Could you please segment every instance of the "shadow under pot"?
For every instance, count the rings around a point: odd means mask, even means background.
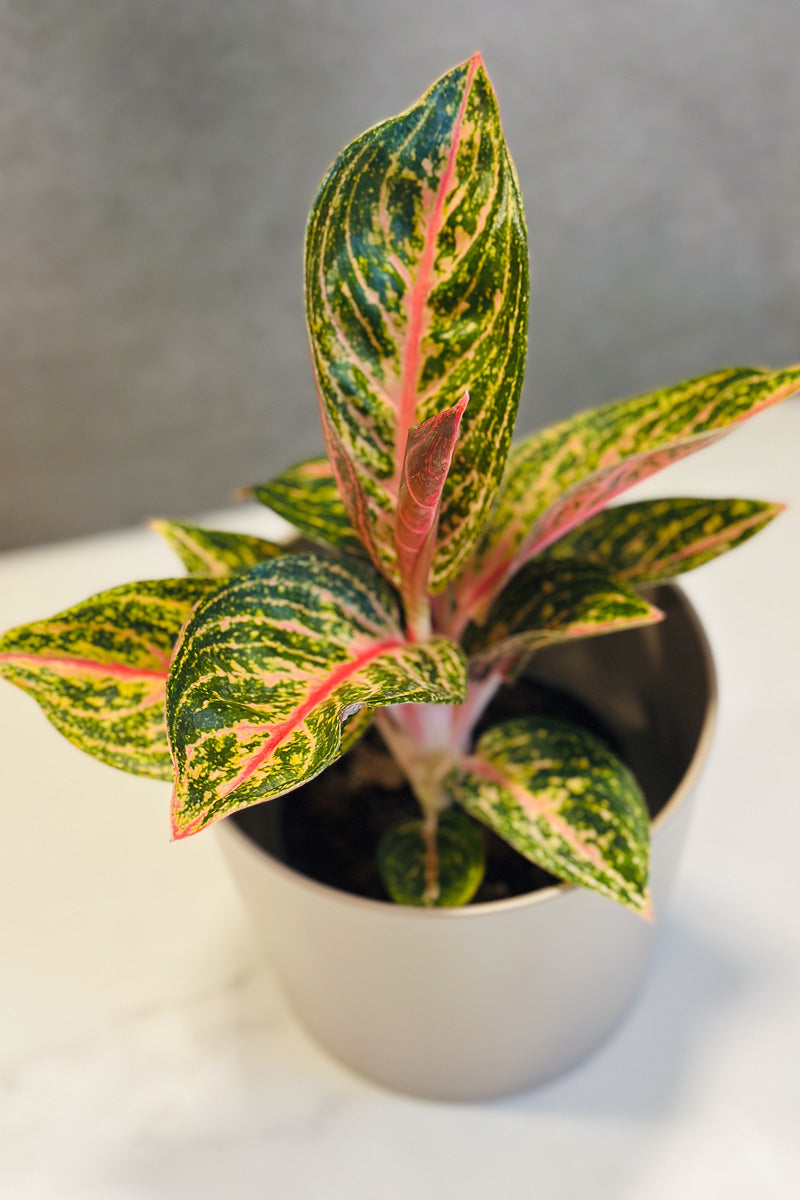
[[[694,610],[678,586],[664,585],[648,590],[648,597],[666,613],[666,620],[653,626],[546,649],[535,657],[535,689],[550,688],[562,702],[589,711],[593,730],[603,732],[632,768],[645,792],[652,816],[651,881],[655,918],[652,924],[599,895],[533,874],[531,890],[492,899],[484,892],[463,908],[427,909],[396,905],[370,895],[371,882],[331,886],[289,864],[297,855],[283,815],[307,787],[236,815],[218,826],[220,841],[277,975],[302,1023],[329,1052],[365,1077],[397,1091],[437,1100],[483,1100],[532,1088],[571,1068],[599,1046],[618,1024],[639,990],[654,950],[687,827],[695,787],[712,739],[716,705],[715,673],[708,643]]]

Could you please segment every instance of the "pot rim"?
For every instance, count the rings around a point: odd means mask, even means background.
[[[587,890],[574,884],[561,883],[509,898],[453,907],[431,907],[403,905],[356,895],[312,879],[291,867],[256,843],[229,818],[220,824],[219,832],[237,839],[253,854],[268,861],[273,869],[303,889],[334,903],[379,911],[392,919],[427,920],[461,920],[498,914],[536,904],[548,903],[572,893]],[[706,704],[698,740],[687,768],[671,795],[651,823],[651,835],[655,835],[689,795],[697,781],[706,761],[715,730],[718,708],[718,687],[716,670],[707,634],[693,605],[682,588],[672,581],[666,581],[660,586],[668,586],[678,595],[698,643],[707,686]]]

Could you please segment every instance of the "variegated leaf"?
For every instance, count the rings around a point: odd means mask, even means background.
[[[474,668],[480,670],[501,663],[515,664],[521,657],[549,643],[610,633],[660,621],[664,615],[621,581],[610,576],[603,568],[581,563],[536,560],[521,568],[493,604],[483,625],[469,625],[463,644]]]
[[[478,55],[444,75],[411,109],[366,132],[343,151],[324,180],[309,219],[306,244],[306,292],[308,324],[330,457],[352,522],[391,582],[400,584],[393,531],[408,431],[453,406],[467,390],[472,398],[443,496],[437,548],[431,574],[431,590],[440,591],[457,571],[482,526],[496,491],[508,449],[523,376],[527,329],[528,279],[526,236],[519,185],[502,134],[494,92]]]
[[[173,774],[164,721],[165,684],[173,646],[194,605],[219,585],[203,579],[174,579],[124,585],[99,594],[51,618],[14,629],[0,639],[0,673],[35,698],[52,724],[77,747],[106,763],[132,773],[169,780]]]
[[[531,861],[566,882],[586,886],[649,918],[650,900],[648,888],[649,818],[645,801],[631,771],[600,740],[584,730],[551,718],[520,718],[492,728],[481,737],[473,755],[462,760],[445,778],[445,788],[451,798]]]
[[[591,564],[635,585],[666,579],[688,571],[729,551],[749,539],[783,510],[784,505],[744,499],[721,499],[667,498],[612,507],[598,514],[549,547],[543,554],[544,560]]]
[[[681,383],[655,393],[618,402],[571,418],[523,441],[510,453],[501,490],[482,541],[459,586],[461,613],[479,613],[517,567],[605,507],[618,494],[653,473],[719,439],[735,425],[800,390],[800,366],[770,372],[749,368],[733,368]]]
[[[241,808],[288,791],[315,776],[341,753],[341,724],[361,708],[406,702],[460,703],[465,694],[467,668],[457,645],[443,638],[411,645],[402,633],[399,608],[391,590],[372,567],[349,560],[334,561],[308,555],[279,557],[232,578],[192,614],[176,647],[167,688],[167,715],[170,743],[176,767],[176,786],[173,804],[173,837],[182,838]]]
[[[187,524],[165,520],[155,520],[150,523],[152,528],[161,534],[175,551],[191,575],[220,578],[240,570],[249,568],[264,560],[286,553],[286,547],[250,535],[205,529]]]
[[[271,481],[249,487],[246,491],[286,520],[310,540],[334,546],[347,553],[364,554],[364,546],[353,528],[342,500],[333,471],[327,458],[317,458],[298,464]]]
[[[469,398],[465,395],[454,407],[432,417],[422,425],[409,431],[400,485],[395,538],[402,595],[407,619],[413,629],[421,607],[424,614],[428,613],[428,577],[434,553],[442,493],[449,471],[463,415]]]
[[[423,819],[409,820],[389,830],[379,843],[377,859],[381,878],[391,899],[398,903],[415,906],[455,907],[468,904],[482,883],[485,870],[485,853],[483,839],[479,827],[462,813],[450,808],[439,816],[435,830],[428,834]]]

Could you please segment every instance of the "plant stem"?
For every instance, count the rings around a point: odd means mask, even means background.
[[[420,642],[429,640],[432,633],[432,621],[431,606],[428,597],[424,595],[418,599],[416,603],[412,604],[406,598],[406,626],[410,641]]]
[[[431,715],[432,710],[441,709],[451,720],[453,709],[448,706],[418,705],[399,705],[379,710],[375,719],[380,732],[395,759],[409,781],[425,817],[431,815],[435,817],[451,804],[441,789],[441,780],[452,759],[450,744],[450,721],[437,721],[438,729],[432,729],[424,719]],[[421,712],[408,710],[426,710]]]
[[[434,905],[440,897],[440,890],[438,866],[438,845],[437,840],[439,816],[439,812],[425,812],[423,819],[423,837],[425,845],[425,878],[426,884],[423,898],[426,904]]]
[[[461,755],[468,751],[471,738],[475,727],[499,688],[503,682],[503,671],[495,669],[482,679],[473,679],[469,681],[466,701],[453,709],[452,736],[453,751]]]

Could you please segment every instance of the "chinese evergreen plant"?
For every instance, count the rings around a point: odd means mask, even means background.
[[[740,499],[647,501],[606,509],[609,501],[641,479],[702,447],[800,387],[800,369],[731,368],[581,414],[511,445],[512,430],[523,378],[528,316],[528,256],[522,200],[488,77],[478,55],[442,76],[413,108],[365,133],[343,151],[324,179],[308,222],[305,267],[307,317],[328,458],[303,463],[252,492],[325,550],[306,554],[251,537],[159,522],[190,575],[114,588],[49,619],[16,629],[0,641],[0,669],[34,696],[57,728],[84,751],[123,770],[173,781],[172,830],[181,839],[246,806],[286,793],[313,778],[355,742],[373,720],[418,797],[421,817],[389,832],[378,852],[387,891],[402,903],[467,903],[481,881],[482,823],[559,879],[589,887],[647,916],[648,810],[631,772],[596,736],[559,720],[530,716],[494,724],[475,742],[473,731],[495,691],[541,646],[656,622],[662,616],[635,588],[690,569],[742,543],[778,513],[780,505]]]

